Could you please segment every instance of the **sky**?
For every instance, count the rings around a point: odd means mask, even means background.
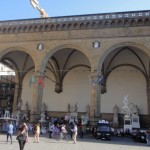
[[[118,12],[131,11],[146,10],[150,10],[150,0],[38,0],[39,2],[39,6],[44,9],[49,16],[49,17],[66,16],[77,15],[94,14],[101,13]],[[0,15],[0,21],[7,20],[30,19],[33,18],[40,18],[40,16],[39,12],[35,9],[34,9],[30,3],[30,0],[1,0],[0,9],[1,14]]]

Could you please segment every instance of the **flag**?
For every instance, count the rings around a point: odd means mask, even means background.
[[[103,84],[104,80],[104,76],[102,76],[104,75],[100,76],[97,82],[99,84]]]
[[[29,86],[30,87],[32,87],[30,86],[36,82],[34,76],[32,75],[30,79]]]
[[[38,83],[44,88],[43,76],[42,78],[42,75],[39,79]]]

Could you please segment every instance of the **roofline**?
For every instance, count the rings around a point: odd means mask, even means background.
[[[117,14],[115,15],[119,14],[134,13],[138,13],[142,12],[140,13],[144,12],[142,13],[146,12],[150,12],[150,10],[139,10],[137,11],[131,11],[117,12],[104,13],[100,13],[88,14],[76,15],[62,16],[51,17],[43,18],[36,18],[22,19],[8,20],[4,20],[0,21],[1,22],[5,22],[10,21],[8,22],[13,21],[27,21],[32,20],[30,21],[34,20],[49,19],[65,18],[76,17],[83,17],[88,16],[103,15],[113,15]]]

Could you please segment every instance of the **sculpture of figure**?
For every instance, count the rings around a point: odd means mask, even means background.
[[[41,121],[45,121],[46,114],[45,116],[45,114],[47,110],[46,104],[43,102],[41,110]]]
[[[47,111],[47,108],[45,103],[43,102],[41,110],[43,112]]]
[[[71,107],[69,102],[68,104],[67,111],[70,112],[71,112]]]
[[[5,109],[4,117],[9,118],[10,118],[10,113],[9,108],[7,109]]]
[[[138,106],[137,105],[133,105],[133,114],[138,116],[139,112]]]
[[[45,112],[42,112],[41,115],[41,121],[45,121]]]
[[[77,112],[78,111],[77,102],[76,103],[74,107],[74,112]]]
[[[26,102],[25,107],[25,111],[27,114],[29,110],[29,106],[28,102]]]
[[[88,115],[90,111],[90,107],[88,103],[85,107],[86,112]]]
[[[38,0],[30,0],[31,5],[40,12],[42,18],[44,18],[48,17],[48,16],[44,9],[43,9],[39,7],[39,3]]]
[[[123,96],[123,100],[124,106],[122,107],[125,113],[125,117],[130,117],[129,103],[128,99],[128,95],[127,94],[124,98]]]
[[[116,115],[118,115],[118,108],[116,104],[113,108],[114,117]]]
[[[81,123],[84,125],[88,123],[89,119],[89,118],[88,114],[83,114],[81,117]]]
[[[18,102],[17,107],[17,111],[20,111],[23,105],[23,103],[22,99],[19,99]]]

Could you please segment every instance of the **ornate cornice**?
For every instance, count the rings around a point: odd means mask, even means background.
[[[42,32],[51,31],[70,30],[82,30],[87,29],[106,28],[126,27],[145,26],[149,26],[150,24],[150,10],[146,10],[148,11],[134,11],[130,12],[110,13],[101,14],[83,15],[75,16],[57,17],[49,18],[29,19],[19,20],[1,21],[0,24],[0,34],[6,34],[32,32],[39,32],[44,31]]]

